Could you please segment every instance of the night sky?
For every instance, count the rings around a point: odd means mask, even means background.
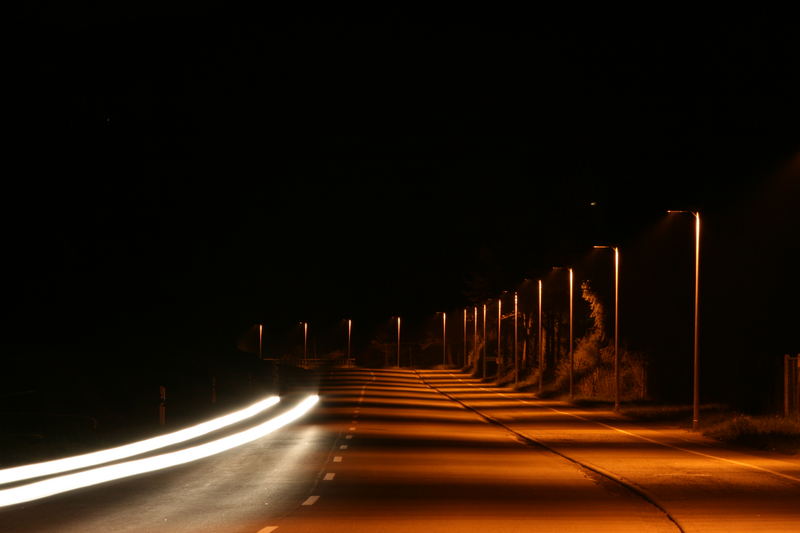
[[[203,6],[184,11],[126,13],[54,6],[33,8],[16,23],[12,58],[6,66],[7,107],[2,219],[4,259],[2,338],[4,358],[135,358],[169,357],[170,349],[231,349],[239,335],[254,323],[264,322],[270,349],[282,350],[300,319],[331,328],[346,316],[373,327],[398,314],[423,318],[516,288],[523,279],[546,276],[555,265],[586,265],[587,275],[599,280],[593,244],[617,243],[625,249],[630,342],[645,347],[684,323],[662,315],[684,312],[691,296],[691,220],[665,220],[665,209],[700,208],[707,223],[706,349],[715,367],[746,360],[755,352],[770,360],[798,347],[795,274],[798,268],[798,40],[787,22],[755,14],[735,20],[640,14],[626,22],[609,13],[581,20],[541,13],[468,14],[236,13]]]

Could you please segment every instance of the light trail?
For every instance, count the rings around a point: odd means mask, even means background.
[[[103,466],[80,472],[60,476],[7,489],[0,490],[0,507],[31,501],[74,490],[144,473],[155,471],[190,462],[211,456],[258,439],[296,420],[308,412],[319,400],[319,395],[311,395],[296,406],[282,414],[246,430],[211,442],[177,451],[140,459],[136,459],[116,464]]]
[[[38,477],[48,476],[73,470],[95,466],[114,461],[131,457],[155,450],[187,441],[239,422],[256,415],[277,404],[281,399],[277,396],[271,396],[244,409],[171,433],[116,447],[80,455],[43,462],[18,466],[0,470],[0,485]]]

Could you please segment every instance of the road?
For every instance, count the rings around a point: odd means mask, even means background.
[[[800,459],[793,457],[725,449],[698,435],[674,428],[639,427],[612,413],[582,410],[564,403],[537,401],[531,395],[490,387],[455,371],[336,369],[321,383],[321,402],[309,416],[250,444],[190,464],[0,509],[0,532],[100,532],[241,533],[446,531],[505,532],[525,531],[582,532],[707,532],[800,531]]]

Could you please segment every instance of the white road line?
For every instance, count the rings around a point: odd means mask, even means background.
[[[345,438],[348,439],[352,439],[353,436],[348,434]]]
[[[329,481],[329,480],[333,480],[336,474],[334,473],[326,473],[324,477],[324,480]]]
[[[344,445],[340,445],[340,449],[344,450],[347,449],[348,449],[348,445],[342,444]]]
[[[321,497],[317,495],[314,495],[309,497],[300,505],[307,506],[314,505],[318,500]]]
[[[333,462],[342,462],[342,456],[336,456],[333,458]]]
[[[569,416],[605,427],[614,431],[655,444],[687,453],[732,464],[757,470],[778,476],[791,481],[800,482],[800,477],[790,475],[749,463],[712,455],[663,442],[621,429],[595,420],[547,406],[551,410],[557,413]],[[530,405],[536,405],[525,400],[517,399],[518,402]],[[497,393],[503,396],[509,397],[502,393]]]
[[[255,533],[271,533],[277,529],[279,527],[277,526],[267,526],[261,529],[257,532]]]

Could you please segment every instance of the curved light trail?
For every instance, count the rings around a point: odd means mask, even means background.
[[[319,395],[311,395],[296,406],[282,414],[246,430],[211,442],[177,451],[100,467],[76,473],[68,474],[7,489],[0,490],[0,507],[36,500],[57,494],[114,480],[171,467],[211,456],[258,439],[296,420],[308,412],[319,400]]]
[[[171,433],[116,447],[80,455],[43,462],[18,466],[0,470],[0,485],[33,478],[47,476],[69,471],[98,465],[134,456],[190,440],[231,425],[256,415],[277,404],[281,399],[277,396],[271,396],[241,410]]]

